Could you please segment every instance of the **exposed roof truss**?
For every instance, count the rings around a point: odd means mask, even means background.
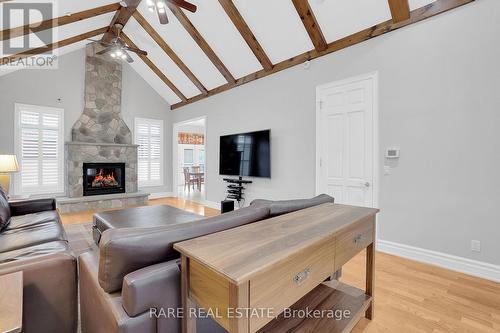
[[[255,18],[243,10],[249,5],[241,0],[211,0],[197,1],[200,6],[220,6],[209,13],[219,13],[219,27],[226,23],[225,30],[234,29],[238,36],[234,35],[233,41],[239,38],[243,44],[238,50],[240,55],[246,52],[255,62],[254,69],[238,75],[234,59],[223,56],[220,41],[217,45],[217,33],[208,33],[195,15],[202,15],[202,13],[189,14],[170,2],[166,2],[174,16],[169,23],[177,34],[185,33],[190,43],[199,49],[186,53],[186,45],[178,45],[179,41],[164,31],[148,17],[141,6],[141,0],[125,0],[126,7],[110,0],[92,0],[102,5],[49,20],[11,28],[0,32],[0,42],[55,27],[72,26],[109,14],[110,20],[108,25],[78,33],[46,46],[32,49],[22,53],[3,57],[0,60],[16,59],[46,52],[51,49],[63,47],[102,35],[102,39],[109,42],[115,35],[114,27],[116,23],[126,26],[131,19],[151,40],[150,42],[129,33],[121,35],[130,47],[146,48],[148,52],[156,52],[155,56],[138,55],[140,59],[154,72],[159,80],[164,83],[176,100],[169,101],[173,110],[288,68],[342,49],[423,20],[474,1],[466,0],[386,0],[388,16],[385,21],[345,35],[340,38],[332,38],[331,30],[324,30],[325,13],[317,10],[317,5],[306,0],[278,0],[282,3],[288,1],[298,15],[296,19],[300,21],[309,46],[286,57],[277,57],[273,46],[257,28]],[[206,64],[201,68],[197,67],[196,58],[205,57],[205,63],[213,67],[212,73]],[[219,75],[221,81],[211,80],[206,75]],[[176,70],[164,66],[165,59],[169,60]],[[428,4],[418,9],[415,5],[419,1]],[[232,50],[236,50],[234,44],[226,46]],[[175,76],[182,75],[184,80]],[[252,0],[256,3],[264,0]],[[188,92],[188,85],[192,86]]]

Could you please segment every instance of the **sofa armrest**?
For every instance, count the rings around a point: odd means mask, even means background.
[[[17,216],[37,213],[45,211],[51,211],[56,210],[56,200],[52,198],[50,199],[40,199],[20,201],[15,201],[9,202],[12,217],[13,216]]]
[[[167,262],[154,265],[135,271],[126,275],[123,281],[122,294],[123,308],[129,316],[133,317],[155,308],[161,307],[165,309],[170,308],[176,309],[181,305],[180,294],[180,269],[178,260],[174,260]]]
[[[77,274],[76,259],[68,253],[59,253],[39,256],[30,259],[20,260],[0,264],[0,275],[23,271],[23,333],[48,333],[52,332],[69,333],[75,333],[77,326]]]

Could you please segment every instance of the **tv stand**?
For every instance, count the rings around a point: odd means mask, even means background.
[[[238,202],[238,204],[242,201],[244,201],[244,196],[243,198],[245,187],[242,185],[250,184],[253,182],[249,180],[243,180],[242,177],[238,177],[238,179],[228,178],[223,178],[223,182],[224,181],[228,183],[227,188],[227,194],[226,198],[228,199],[232,199]]]

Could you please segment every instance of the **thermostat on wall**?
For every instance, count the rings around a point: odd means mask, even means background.
[[[400,157],[400,149],[398,148],[387,148],[385,157],[388,159],[396,159]]]

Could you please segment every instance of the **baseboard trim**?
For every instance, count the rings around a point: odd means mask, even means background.
[[[208,207],[213,209],[220,210],[221,208],[220,203],[216,202],[212,202],[212,201],[205,200],[204,205]]]
[[[149,199],[158,199],[162,198],[173,197],[175,196],[173,192],[158,192],[156,193],[151,193],[149,197]]]
[[[443,253],[420,248],[402,244],[379,239],[377,242],[377,249],[378,251],[394,255],[413,260],[419,262],[436,266],[458,272],[478,277],[497,282],[500,282],[500,266]]]

